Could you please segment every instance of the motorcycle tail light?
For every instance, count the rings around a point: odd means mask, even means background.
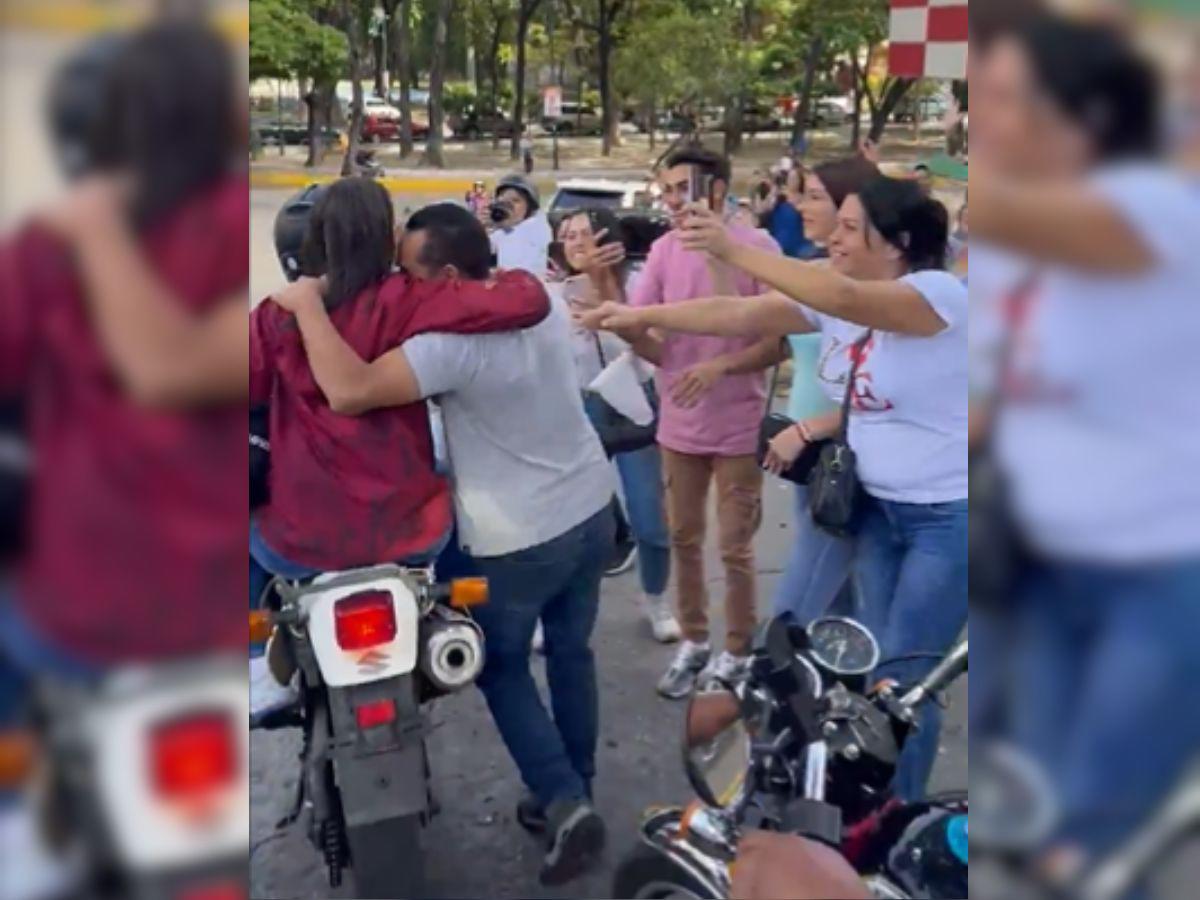
[[[396,720],[396,708],[393,699],[384,699],[364,704],[355,708],[356,720],[359,728],[364,730],[388,724]]]
[[[175,896],[175,900],[247,900],[248,894],[243,884],[235,881],[186,888]]]
[[[335,628],[338,645],[344,650],[361,650],[391,642],[396,637],[397,627],[391,594],[383,591],[376,591],[356,595],[338,600],[334,606]]]
[[[153,729],[149,738],[151,777],[155,791],[162,799],[185,800],[206,795],[215,790],[229,786],[235,780],[237,767],[234,729],[229,716],[222,713],[205,713],[172,720]]]

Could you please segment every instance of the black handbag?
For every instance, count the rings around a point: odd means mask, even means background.
[[[873,330],[869,330],[854,346],[854,355],[841,408],[841,419],[837,433],[823,445],[809,481],[809,506],[813,522],[827,532],[842,537],[851,536],[856,528],[862,503],[863,491],[858,477],[856,455],[848,443],[849,416],[855,381],[863,349],[873,334]]]
[[[796,424],[790,417],[770,410],[778,385],[778,381],[781,367],[777,365],[774,370],[767,398],[767,409],[760,426],[757,453],[757,458],[760,468],[764,466],[770,442],[782,432]],[[817,462],[822,448],[829,439],[821,439],[806,444],[797,457],[788,468],[779,473],[779,477],[799,485],[807,484],[813,469]]]
[[[981,445],[969,454],[968,565],[968,595],[972,603],[998,607],[1010,600],[1021,571],[1028,561],[1028,555],[1013,518],[1006,478],[996,458],[990,429]],[[1014,339],[1010,332],[1001,347],[998,362],[999,392],[1003,391],[1010,374]],[[1030,301],[1040,273],[1029,274],[1016,288],[1010,298],[1010,306],[1022,306]],[[995,403],[990,411],[993,423],[1001,404]],[[1014,320],[1021,321],[1025,317],[1015,309]]]
[[[652,380],[641,385],[653,413],[651,421],[644,425],[637,424],[612,407],[599,393],[589,390],[584,391],[585,408],[606,452],[610,457],[623,453],[633,452],[655,444],[656,440],[660,403]],[[593,335],[602,368],[607,364],[598,335]]]

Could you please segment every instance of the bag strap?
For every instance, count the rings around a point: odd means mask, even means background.
[[[865,346],[871,339],[873,335],[873,329],[869,329],[853,346],[854,355],[841,408],[841,419],[837,435],[839,442],[846,443],[848,438],[849,412],[852,400],[855,382]]]
[[[600,339],[599,333],[594,331],[592,334],[596,348],[598,353],[602,371],[606,368],[608,364],[602,347],[602,343]]]
[[[773,367],[773,368],[763,416],[765,418],[770,415],[773,402],[775,398],[779,382],[783,360],[782,360]],[[787,336],[781,338],[781,342],[787,341]],[[785,359],[791,354],[785,354]]]

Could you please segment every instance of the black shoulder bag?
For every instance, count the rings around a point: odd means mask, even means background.
[[[855,382],[864,347],[873,335],[873,330],[869,330],[854,346],[854,355],[841,408],[841,420],[837,433],[822,446],[809,480],[809,505],[813,522],[826,531],[838,536],[850,536],[855,530],[862,501],[862,489],[858,478],[856,455],[848,443],[849,417]]]
[[[757,453],[757,458],[760,468],[764,465],[770,442],[778,435],[787,429],[795,426],[796,422],[786,415],[770,411],[777,390],[781,365],[775,365],[767,397],[765,414],[760,426]],[[799,485],[807,484],[813,469],[816,464],[823,446],[828,443],[828,439],[821,439],[807,444],[788,468],[779,473],[779,477]]]
[[[659,408],[659,399],[652,380],[641,385],[653,413],[651,421],[645,425],[637,424],[612,407],[599,393],[584,389],[584,403],[589,417],[609,457],[642,449],[656,443]],[[598,334],[593,334],[602,369],[608,367]]]

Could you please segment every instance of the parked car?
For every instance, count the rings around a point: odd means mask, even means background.
[[[814,101],[810,107],[808,124],[812,127],[819,127],[842,124],[853,119],[853,103],[845,98],[826,97]]]
[[[904,101],[893,114],[893,122],[913,122],[918,113],[922,122],[939,121],[946,116],[948,109],[948,104],[945,97],[937,95],[917,99],[909,98]]]
[[[569,179],[559,183],[547,209],[551,216],[573,209],[592,207],[602,207],[616,210],[636,208],[648,209],[654,200],[647,182],[634,180],[624,181],[604,179]]]
[[[561,104],[562,112],[561,118],[555,119],[550,119],[543,117],[541,124],[551,134],[556,132],[561,135],[577,134],[586,135],[599,135],[602,130],[602,116],[595,108],[586,104],[582,105],[573,101],[565,101]]]
[[[670,220],[666,213],[642,206],[628,208],[609,207],[620,222],[624,232],[624,241],[628,259],[635,264],[642,262],[648,256],[651,246],[657,239],[670,230]],[[570,214],[573,208],[563,207],[548,214],[552,229],[556,233],[563,219]],[[597,204],[585,204],[585,206],[594,206]]]
[[[497,134],[502,138],[511,138],[515,130],[514,121],[502,110],[489,111],[473,109],[463,114],[452,116],[450,122],[454,136],[462,139],[473,140]]]
[[[306,121],[286,117],[281,121],[270,115],[254,115],[251,120],[252,131],[256,133],[264,146],[277,146],[281,143],[288,145],[305,145],[308,141],[308,126]],[[318,126],[318,135],[328,147],[339,144],[343,137],[341,132],[336,128],[328,126]]]
[[[760,104],[749,104],[743,109],[742,122],[742,128],[743,132],[753,133],[782,130],[784,126],[784,117],[778,109]],[[723,131],[726,127],[723,119],[716,129]]]

